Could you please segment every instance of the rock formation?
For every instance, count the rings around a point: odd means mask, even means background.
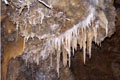
[[[4,48],[2,57],[3,59],[2,65],[8,65],[8,63],[13,57],[20,56],[26,64],[38,64],[35,66],[39,66],[40,72],[42,69],[46,72],[44,75],[38,71],[39,72],[35,74],[39,76],[40,77],[36,77],[35,80],[49,80],[49,79],[53,80],[51,76],[55,74],[55,76],[63,80],[61,75],[65,75],[66,74],[70,76],[71,74],[67,74],[71,72],[68,69],[68,72],[64,72],[64,68],[63,67],[69,66],[70,68],[71,63],[71,59],[72,55],[74,55],[78,45],[83,52],[83,61],[85,65],[86,59],[86,55],[89,55],[89,58],[91,58],[91,52],[92,42],[96,43],[97,45],[101,45],[101,43],[106,37],[110,37],[115,31],[115,15],[116,17],[115,9],[113,6],[113,0],[7,0],[3,0],[2,4],[3,8],[2,12],[3,12],[1,19],[2,25],[3,46]],[[7,67],[2,66],[2,79],[4,80],[7,74]],[[56,71],[56,72],[49,74],[52,70]],[[64,80],[71,80],[68,77]],[[13,42],[15,43],[9,45],[9,44],[6,43],[10,43]],[[3,45],[7,45],[7,49],[5,46]],[[49,68],[48,71],[45,69]],[[10,79],[13,80],[17,80],[15,79]],[[20,39],[22,36],[22,40]],[[7,57],[8,55],[9,59]],[[24,44],[25,46],[22,45]],[[6,61],[3,60],[8,60]]]

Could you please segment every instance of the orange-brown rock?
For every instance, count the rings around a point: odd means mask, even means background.
[[[24,40],[25,42],[24,37],[20,37],[17,41],[13,43],[9,42],[5,45],[4,50],[3,58],[2,65],[2,80],[6,80],[7,66],[8,64],[11,59],[16,57],[22,54],[25,46],[25,44]]]

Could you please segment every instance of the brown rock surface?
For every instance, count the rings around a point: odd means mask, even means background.
[[[103,56],[106,54],[99,54],[97,53],[98,47],[92,46],[92,42],[99,44],[107,37],[112,35],[115,31],[114,23],[116,14],[114,9],[112,0],[101,0],[97,5],[97,1],[91,0],[53,0],[55,1],[47,0],[9,0],[9,5],[1,4],[3,5],[1,18],[2,26],[1,25],[2,31],[2,77],[5,78],[7,75],[6,80],[77,80],[81,79],[85,80],[94,79],[94,80],[98,79],[103,80],[111,79],[115,79],[120,76],[115,74],[119,73],[117,71],[119,64],[116,64],[119,62],[119,58],[115,59],[112,64],[107,64],[107,62],[112,62],[112,60],[108,58],[114,58],[114,56],[109,55]],[[120,41],[112,39],[106,39],[106,43],[102,44],[103,51],[98,51],[102,53],[107,50],[109,45],[113,45],[113,46],[117,45]],[[79,44],[80,48],[83,49],[83,54],[75,51],[78,49],[77,46]],[[112,53],[111,48],[113,51],[120,50],[118,47],[110,47],[110,52]],[[89,55],[91,58],[91,50],[92,52],[92,59],[89,60],[86,56]],[[75,50],[74,58],[72,58],[72,65],[71,62],[71,57]],[[115,44],[111,44],[111,40],[116,41]],[[113,75],[117,77],[108,76],[105,75]],[[92,74],[86,77],[86,74]],[[118,29],[116,33],[119,35]],[[86,61],[86,65],[82,65],[85,63]],[[71,71],[69,68],[71,65]],[[112,71],[108,70],[112,68]],[[24,47],[25,41],[26,45]],[[105,74],[100,74],[103,72]],[[82,62],[82,64],[78,63]],[[96,54],[93,54],[95,52]],[[104,62],[104,64],[101,63]],[[98,65],[101,64],[101,66]],[[117,55],[119,54],[114,54]],[[116,71],[115,69],[116,66]]]

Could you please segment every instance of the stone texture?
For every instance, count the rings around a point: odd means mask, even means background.
[[[5,78],[8,80],[73,80],[75,79],[73,74],[69,68],[70,66],[72,49],[76,49],[77,43],[78,45],[76,37],[75,37],[68,36],[71,34],[65,35],[66,37],[62,36],[68,41],[61,46],[59,46],[57,40],[55,45],[58,48],[56,49],[53,48],[57,48],[52,45],[52,47],[49,43],[49,40],[59,38],[59,36],[64,35],[67,31],[71,29],[71,32],[75,32],[72,28],[80,22],[84,21],[89,15],[91,11],[95,8],[96,14],[94,15],[96,19],[86,21],[85,25],[88,24],[86,29],[86,25],[85,27],[85,31],[82,32],[82,29],[78,30],[79,34],[82,34],[80,38],[83,40],[82,45],[84,56],[82,60],[85,62],[86,47],[87,47],[89,56],[91,45],[85,46],[88,41],[86,43],[86,38],[90,41],[89,43],[95,42],[99,44],[102,40],[103,41],[105,37],[111,36],[115,31],[115,25],[114,23],[116,14],[115,12],[115,8],[113,7],[112,0],[108,1],[109,0],[100,0],[99,4],[93,0],[40,0],[21,0],[22,2],[17,1],[19,0],[9,0],[9,5],[6,6],[3,2],[2,5],[2,16],[1,20],[2,24],[2,56],[2,66],[4,63],[4,59],[8,60],[7,67],[5,68],[2,67],[2,71],[4,69],[8,70],[6,72],[7,77]],[[10,60],[6,58],[5,53],[6,49],[5,46],[9,43],[16,43],[22,35],[26,42],[24,52],[23,50],[20,54],[22,55],[18,55],[19,53],[14,53],[14,48],[12,52],[12,53],[7,52],[7,56],[12,56]],[[108,22],[108,33],[106,36],[106,28],[105,24],[107,24]],[[99,21],[99,25],[100,25],[97,30],[95,26],[98,23],[96,22]],[[70,42],[68,38],[70,37],[74,40]],[[72,46],[68,46],[67,43],[72,43],[73,45]],[[20,50],[20,47],[17,47],[16,50]],[[16,54],[17,54],[18,57],[14,59],[12,58],[16,57]],[[84,37],[87,32],[87,36],[88,37]],[[88,35],[89,33],[93,33],[92,35]],[[66,52],[64,53],[63,51],[65,48]],[[69,47],[68,51],[67,52],[67,48]],[[71,35],[76,35],[75,33]],[[11,46],[15,46],[11,44]],[[81,47],[81,42],[80,45]],[[65,56],[66,53],[66,58]],[[6,75],[1,75],[4,76]]]

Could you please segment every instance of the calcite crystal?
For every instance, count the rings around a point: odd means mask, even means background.
[[[114,33],[115,29],[115,23],[114,25],[115,17],[115,10],[112,4],[112,0],[9,0],[9,3],[7,0],[3,0],[5,3],[9,5],[9,7],[7,13],[12,23],[16,25],[15,28],[17,32],[17,34],[24,37],[26,42],[26,44],[22,58],[27,62],[35,63],[39,64],[41,60],[42,61],[43,61],[47,59],[52,55],[56,55],[56,61],[57,65],[56,66],[58,75],[59,77],[59,73],[61,54],[64,67],[68,64],[70,68],[70,66],[72,54],[74,55],[75,54],[75,50],[77,50],[77,46],[78,44],[83,51],[83,60],[85,64],[86,56],[88,53],[90,59],[91,57],[91,52],[92,42],[94,42],[99,45],[100,45],[103,40],[107,37],[112,35]]]

